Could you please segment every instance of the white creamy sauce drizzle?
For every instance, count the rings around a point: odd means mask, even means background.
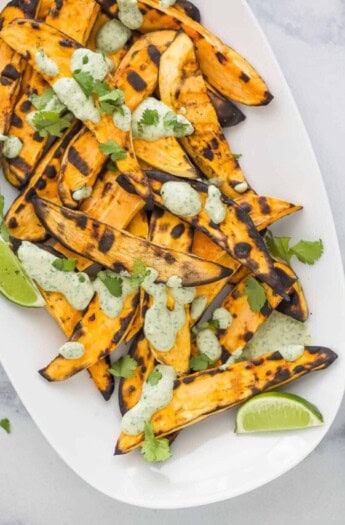
[[[118,0],[117,2],[119,9],[118,17],[123,24],[128,28],[134,30],[140,28],[143,22],[143,16],[139,8],[136,0]]]
[[[175,136],[186,136],[193,133],[194,129],[190,122],[186,118],[181,115],[175,115],[179,123],[186,125],[186,129],[181,133],[174,133],[173,129],[164,125],[164,117],[169,113],[174,115],[170,108],[160,101],[153,97],[149,97],[140,104],[132,114],[132,130],[134,138],[141,138],[148,141],[155,141],[164,137]],[[140,126],[140,122],[146,110],[154,110],[158,112],[159,118],[159,122],[152,125],[146,125]]]
[[[132,114],[129,108],[124,104],[123,105],[122,103],[121,108],[122,109],[124,114],[123,115],[119,112],[115,111],[113,115],[113,121],[115,126],[123,131],[127,132],[131,129],[132,115]]]
[[[61,346],[58,353],[65,358],[69,360],[82,358],[81,357],[84,355],[85,351],[85,347],[82,343],[74,342],[68,341],[70,342],[67,342]]]
[[[57,75],[59,72],[59,68],[55,61],[46,55],[42,48],[38,48],[35,54],[35,62],[38,67],[41,71],[47,75],[52,77]]]
[[[160,193],[165,207],[175,214],[190,217],[196,216],[202,210],[202,203],[198,192],[191,187],[191,185],[186,182],[169,181],[163,184]]]
[[[155,369],[163,375],[160,380],[156,385],[152,385],[147,382],[144,383],[141,397],[138,403],[124,415],[121,424],[121,431],[129,435],[137,435],[144,431],[145,425],[151,418],[154,413],[168,405],[173,396],[173,392],[174,382],[176,378],[176,373],[172,367],[163,365],[158,365]]]
[[[290,344],[286,345],[283,345],[279,347],[279,351],[284,359],[291,362],[295,361],[301,357],[303,355],[304,351],[304,345],[294,344]]]
[[[220,329],[224,330],[230,327],[230,326],[232,322],[232,316],[230,312],[224,308],[220,307],[214,310],[212,318],[214,321],[218,321]]]
[[[79,120],[88,120],[94,123],[98,123],[100,120],[100,114],[98,110],[95,106],[92,97],[86,97],[86,96],[77,82],[72,78],[61,78],[52,86],[59,99]]]
[[[234,188],[234,189],[236,192],[241,194],[246,192],[247,191],[249,187],[247,183],[248,182],[241,182],[243,183],[238,183]]]
[[[71,58],[71,68],[72,72],[79,70],[83,72],[89,73],[95,80],[103,81],[109,71],[109,68],[106,60],[102,53],[94,52],[86,48],[76,49]],[[86,57],[87,59],[86,63],[84,63]]]
[[[98,294],[101,310],[110,318],[114,319],[121,313],[125,301],[128,296],[135,292],[139,288],[132,285],[130,278],[124,276],[120,274],[122,281],[122,293],[120,297],[116,297],[110,293],[108,289],[102,281],[98,277],[93,284],[95,290]],[[114,274],[114,276],[118,274]]]
[[[232,353],[226,362],[222,365],[220,367],[221,370],[225,370],[230,366],[242,360],[243,348],[238,348],[237,350]]]
[[[18,156],[20,153],[22,149],[23,145],[22,141],[17,137],[15,136],[10,136],[0,135],[0,141],[4,142],[2,153],[5,158],[12,159]]]
[[[83,187],[78,189],[73,192],[72,196],[75,201],[80,201],[85,199],[91,196],[93,189],[91,186],[85,186]]]
[[[196,292],[195,288],[191,288],[175,287],[171,288],[171,293],[175,301],[175,306],[173,310],[167,309],[168,296],[165,284],[159,284],[155,283],[158,273],[156,270],[150,269],[150,275],[145,278],[142,287],[153,299],[153,305],[148,310],[145,317],[144,328],[144,332],[146,337],[149,341],[158,351],[167,352],[174,346],[177,334],[186,322],[185,304],[191,304],[195,297]]]
[[[196,320],[200,318],[206,307],[207,303],[207,296],[203,295],[200,296],[195,298],[192,303],[191,308],[191,318],[192,320]]]
[[[53,255],[29,242],[23,241],[18,251],[18,256],[26,272],[43,290],[62,293],[70,304],[77,310],[84,310],[88,305],[94,294],[93,286],[88,275],[84,273],[66,272],[60,271],[53,267],[53,263],[57,258]]]
[[[226,208],[223,203],[221,197],[221,193],[217,187],[211,184],[208,188],[208,196],[206,200],[205,207],[205,211],[213,223],[218,224],[222,223],[226,216]]]
[[[132,33],[127,27],[118,20],[110,20],[103,25],[97,34],[96,41],[98,48],[103,52],[107,54],[114,53],[119,50],[123,48],[127,42],[131,37]]]
[[[311,336],[307,324],[299,322],[281,313],[274,311],[267,320],[258,330],[251,341],[246,345],[244,352],[244,356],[248,359],[256,358],[264,354],[284,350],[289,345],[299,345],[306,346],[312,344]]]
[[[213,331],[209,329],[199,331],[196,337],[196,343],[200,353],[205,354],[212,361],[216,361],[221,357],[222,349],[217,337]]]
[[[160,0],[160,3],[161,7],[165,8],[173,6],[176,2],[176,0]]]

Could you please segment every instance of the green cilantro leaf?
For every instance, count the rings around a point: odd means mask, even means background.
[[[73,77],[79,85],[86,96],[89,97],[92,95],[94,88],[94,82],[95,82],[92,76],[88,72],[82,71],[78,69],[79,70],[76,70],[72,73]]]
[[[205,322],[201,323],[200,327],[203,329],[214,329],[218,330],[220,329],[220,325],[218,320],[217,320],[212,319],[207,322]]]
[[[143,113],[141,118],[138,122],[138,128],[142,133],[143,131],[144,126],[156,126],[159,122],[159,114],[157,110],[156,109],[150,110],[152,109],[146,109]]]
[[[106,167],[108,171],[117,172],[118,170],[117,166],[111,161],[108,162]]]
[[[196,372],[205,370],[207,369],[209,365],[213,364],[213,362],[206,354],[202,353],[201,353],[200,354],[193,356],[190,360],[189,364],[191,369]]]
[[[89,62],[89,59],[87,55],[84,55],[82,60],[82,64],[85,65]]]
[[[165,129],[172,130],[175,135],[178,136],[183,136],[189,128],[189,124],[184,122],[181,122],[181,120],[179,120],[177,115],[173,112],[168,112],[164,117],[163,121]]]
[[[9,419],[5,418],[0,420],[0,427],[3,428],[9,435],[11,432],[11,427]]]
[[[322,240],[317,241],[306,241],[302,240],[292,247],[291,249],[293,253],[298,259],[301,263],[312,265],[318,260],[319,260],[323,253],[324,249]]]
[[[262,308],[266,302],[267,298],[266,297],[266,293],[264,287],[253,277],[249,277],[246,282],[243,294],[245,296],[247,296],[248,303],[252,312],[259,312]]]
[[[145,277],[146,277],[150,275],[150,270],[148,270],[143,262],[139,259],[135,258],[133,264],[133,270],[131,274],[131,282],[133,286],[140,286],[143,284]]]
[[[100,150],[106,155],[110,155],[112,161],[122,160],[126,158],[127,157],[127,153],[125,149],[118,145],[115,141],[111,140],[110,140],[105,143],[101,143],[99,146]]]
[[[291,266],[291,260],[293,256],[296,256],[301,263],[313,265],[322,256],[324,249],[322,240],[316,241],[308,241],[302,240],[293,246],[290,247],[291,237],[274,237],[271,231],[267,231],[266,238],[267,245],[272,256],[276,257],[284,261]]]
[[[162,378],[162,373],[158,371],[160,370],[154,369],[150,374],[147,379],[146,382],[153,386],[157,385]]]
[[[113,365],[109,368],[109,372],[116,377],[129,378],[133,377],[135,371],[137,367],[137,361],[129,356],[127,355],[122,357],[118,360],[112,364]]]
[[[144,431],[145,439],[141,451],[145,460],[149,462],[161,462],[169,459],[172,455],[170,451],[170,447],[168,439],[164,438],[158,439],[155,437],[152,423],[146,422]]]
[[[94,80],[93,91],[96,94],[100,97],[101,96],[103,96],[110,92],[111,90],[108,84],[105,82],[98,80]]]
[[[122,278],[118,276],[109,270],[107,270],[98,272],[97,276],[106,287],[112,296],[117,297],[121,297],[122,293],[123,286],[123,282]]]
[[[121,106],[124,104],[125,97],[124,92],[118,89],[114,89],[99,97],[99,104],[100,110],[104,113],[108,114],[112,114],[116,111],[124,112]]]
[[[65,272],[72,272],[76,269],[77,259],[73,258],[61,259],[63,258],[57,258],[52,264],[54,268],[60,271]]]
[[[5,203],[4,196],[0,194],[0,234],[2,238],[5,242],[9,242],[9,232],[7,227],[4,221],[4,205]]]
[[[55,112],[40,111],[35,113],[34,117],[32,122],[34,127],[39,133],[41,137],[46,137],[50,135],[52,136],[61,137],[63,131],[70,126],[70,120],[66,117],[68,116],[60,117],[59,113]]]
[[[34,93],[29,97],[29,99],[31,103],[35,108],[39,110],[43,110],[49,102],[53,99],[55,95],[53,89],[49,89],[45,90],[41,96],[38,95]]]
[[[233,153],[233,156],[235,160],[239,160],[242,156],[242,154],[239,154]]]

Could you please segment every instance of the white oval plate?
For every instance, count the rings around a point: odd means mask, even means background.
[[[327,432],[337,412],[344,391],[345,359],[339,359],[328,370],[316,373],[288,386],[288,391],[304,396],[319,407],[326,419],[323,427],[306,431],[261,435],[235,436],[234,431],[234,411],[215,416],[182,432],[173,446],[173,459],[158,466],[145,463],[138,452],[122,457],[112,457],[120,420],[116,397],[107,403],[103,401],[85,372],[61,384],[47,383],[36,371],[51,360],[64,339],[56,325],[46,312],[20,309],[0,298],[1,337],[0,358],[13,384],[26,407],[46,438],[64,460],[81,478],[100,491],[118,500],[140,506],[152,508],[178,508],[196,506],[227,499],[252,490],[276,478],[302,461],[317,445]],[[302,203],[305,207],[304,211],[282,222],[273,229],[279,233],[312,240],[322,238],[325,244],[325,254],[315,267],[296,265],[311,307],[310,324],[315,344],[328,346],[340,354],[345,340],[344,325],[345,311],[343,274],[333,220],[318,166],[305,130],[288,87],[265,38],[244,0],[217,0],[217,9],[206,0],[199,0],[198,4],[208,27],[250,60],[266,79],[276,99],[266,108],[244,108],[247,118],[245,123],[227,132],[234,152],[243,153],[241,163],[248,178],[258,192]],[[5,194],[12,198],[15,192],[6,185]]]

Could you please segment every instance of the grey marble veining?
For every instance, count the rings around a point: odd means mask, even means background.
[[[0,366],[0,418],[9,416],[14,430],[10,437],[0,431],[0,525],[65,525],[128,524],[159,525],[163,522],[169,525],[214,524],[225,525],[231,523],[237,525],[256,523],[260,525],[340,525],[344,523],[345,509],[345,402],[332,428],[323,442],[302,464],[274,482],[240,498],[200,509],[166,512],[137,509],[116,502],[98,493],[83,482],[64,464],[41,435],[17,397],[4,372]],[[345,0],[248,0],[270,41],[290,85],[308,130],[322,170],[333,211],[345,262],[345,200],[344,196],[345,134]]]

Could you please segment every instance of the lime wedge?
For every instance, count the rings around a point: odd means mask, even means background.
[[[45,303],[38,289],[24,271],[19,260],[12,251],[8,243],[7,243],[0,237],[0,292],[12,302],[25,307],[43,307]]]
[[[323,424],[323,417],[316,407],[304,399],[296,395],[286,393],[274,392],[260,394],[254,397],[244,404],[238,411],[236,418],[235,432],[240,433],[278,431],[300,429],[310,427],[319,426]]]

